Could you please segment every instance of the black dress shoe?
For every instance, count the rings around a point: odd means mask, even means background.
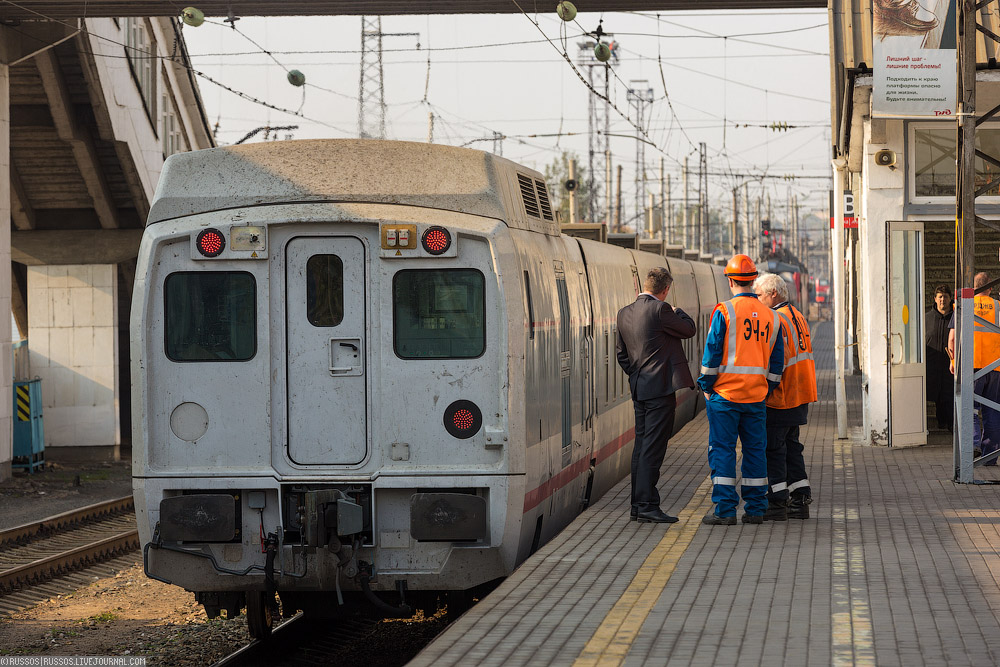
[[[630,518],[631,521],[637,521],[637,517],[638,511],[636,507],[632,507],[631,509]]]
[[[637,521],[640,523],[674,523],[680,520],[676,517],[668,515],[658,509],[645,512],[637,512]]]

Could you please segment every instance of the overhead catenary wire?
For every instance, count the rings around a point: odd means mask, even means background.
[[[593,94],[605,101],[624,119],[631,125],[658,151],[679,165],[681,163],[661,147],[650,140],[645,130],[638,125],[626,114],[621,111],[613,100],[596,90],[583,76],[565,50],[561,51],[546,34],[538,23],[527,14],[516,0],[510,0],[544,37],[552,47],[563,57],[580,80]],[[616,79],[620,80],[615,72]]]
[[[729,122],[722,125],[715,123],[706,122],[701,119],[686,119],[678,117],[675,110],[676,108],[685,107],[690,108],[699,113],[710,115],[710,112],[706,112],[674,99],[672,95],[666,108],[670,108],[670,116],[669,121],[665,113],[665,109],[663,105],[657,104],[655,110],[649,114],[654,121],[650,124],[646,124],[641,128],[644,141],[669,158],[671,163],[681,164],[674,158],[673,148],[675,144],[669,130],[666,130],[667,134],[665,138],[663,135],[665,131],[660,128],[669,126],[667,124],[674,123],[673,129],[679,133],[678,125],[684,128],[685,132],[689,132],[693,126],[701,131],[711,128],[725,127],[731,130],[740,125],[732,119],[728,119]],[[225,78],[221,79],[217,76],[208,76],[204,70],[189,67],[188,69],[197,76],[201,77],[223,90],[233,93],[250,102],[281,113],[296,115],[304,120],[328,127],[349,135],[352,133],[325,122],[304,115],[271,103],[260,97],[246,93],[224,83]],[[518,141],[523,145],[532,147],[538,152],[555,150],[559,149],[558,143],[552,147],[540,145],[544,142],[525,142],[524,139],[533,139],[542,138],[547,134],[551,133],[538,132],[531,134],[516,134],[500,133],[503,138],[513,141]],[[453,47],[444,47],[434,48],[433,51],[437,52],[451,50],[459,50],[481,48],[487,48],[494,45],[486,44],[482,45],[460,45]],[[713,177],[713,183],[717,176],[722,177],[728,177],[733,175],[742,176],[745,169],[742,170],[730,168],[726,173],[718,173],[714,171],[708,173]],[[325,88],[317,86],[310,81],[307,85],[332,94],[344,97],[346,99],[356,99],[351,96],[332,89]],[[256,53],[258,55],[262,54],[269,57],[279,53],[283,54],[286,52],[280,51],[272,51],[256,43],[251,39],[251,43],[260,48],[260,52]],[[634,128],[635,124],[628,114],[622,113],[623,109],[616,107],[615,110],[625,123]],[[765,123],[751,123],[742,123],[745,128],[759,128],[764,129],[769,126]],[[552,46],[552,40],[545,36],[545,39],[533,40],[525,40],[521,43],[548,43]],[[530,122],[517,119],[512,119],[509,121],[500,120],[494,121],[488,121],[488,124],[505,123],[510,122]],[[788,121],[789,130],[799,129],[800,125],[807,127],[801,123],[795,123]],[[451,115],[453,127],[447,132],[454,138],[456,134],[453,120],[459,116]],[[278,66],[287,71],[288,67],[281,63],[279,59],[273,57],[274,65]],[[566,133],[561,132],[553,134],[554,138],[558,139],[559,136],[577,134],[582,135],[586,133]],[[609,132],[610,136],[619,136],[622,138],[636,139],[633,135],[619,135],[614,132]],[[407,109],[415,104],[419,105],[422,101],[414,103],[400,103],[399,106]],[[430,53],[433,49],[426,49],[428,54],[428,58],[422,62],[430,67],[431,58]],[[115,40],[106,38],[102,35],[93,35],[101,39],[124,46]],[[429,77],[424,82],[424,91],[425,95],[429,89]],[[498,42],[494,46],[503,46],[513,44],[515,42]],[[625,85],[613,67],[612,69],[617,81]],[[654,59],[638,54],[638,58],[642,60],[652,61]],[[791,132],[777,137],[769,137],[769,141],[773,142],[777,138],[782,138]],[[689,145],[694,143],[691,136],[685,138]],[[664,96],[663,100],[667,101],[667,89],[664,84]],[[766,56],[782,57],[785,54],[767,54]],[[100,54],[99,52],[98,56],[107,57],[116,57],[111,54]],[[332,53],[345,54],[350,53],[346,51],[332,51]],[[157,56],[165,60],[173,60],[168,56]],[[661,82],[665,83],[665,73],[661,73]],[[669,64],[673,64],[674,60],[679,60],[682,58],[671,58]],[[443,113],[447,113],[438,105],[437,109]],[[657,60],[662,61],[662,54],[658,54]],[[774,175],[767,178],[780,178],[780,176]],[[411,51],[411,49],[398,49],[401,51]],[[478,123],[477,126],[484,127],[483,123]],[[1,0],[13,4],[9,0]],[[434,64],[438,63],[437,59],[434,59]],[[566,122],[572,122],[566,119],[562,119]],[[205,57],[204,55],[200,55],[195,57]],[[241,33],[245,34],[244,30],[240,30]],[[247,55],[255,54],[253,51]],[[541,26],[535,25],[540,30]],[[541,62],[553,62],[547,60]],[[577,73],[578,78],[580,78],[578,71]],[[728,77],[723,77],[724,81]],[[610,96],[613,100],[615,96]],[[667,148],[669,145],[669,153]],[[729,155],[728,150],[726,155]],[[720,155],[724,153],[719,152]]]

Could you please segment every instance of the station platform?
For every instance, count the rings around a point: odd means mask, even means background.
[[[708,425],[703,412],[671,440],[661,476],[662,509],[681,518],[675,525],[629,522],[630,492],[626,478],[425,648],[409,665],[903,665],[998,665],[1000,657],[1000,485],[954,485],[951,447],[875,448],[836,439],[832,326],[823,322],[813,329],[820,399],[812,408],[803,439],[814,500],[810,519],[752,525],[704,526],[699,520],[712,506],[707,460]],[[997,468],[977,469],[977,478],[998,478]],[[857,377],[847,395],[856,403],[861,394]]]

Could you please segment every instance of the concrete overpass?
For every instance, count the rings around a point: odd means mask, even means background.
[[[183,39],[174,18],[90,18],[61,21],[6,21],[0,28],[0,179],[0,215],[11,222],[0,225],[0,262],[9,261],[13,270],[0,272],[0,313],[8,306],[29,344],[28,377],[42,377],[47,456],[116,458],[121,444],[130,438],[128,316],[137,250],[148,209],[165,156],[178,151],[211,147],[214,141],[190,70],[168,58],[176,42],[183,51]],[[0,318],[0,431],[0,481],[11,473],[11,336],[8,318]]]
[[[254,0],[236,3],[220,0],[181,3],[152,0],[100,0],[83,3],[78,0],[19,0],[15,2],[0,2],[0,19],[37,20],[43,18],[74,19],[81,15],[81,6],[86,6],[86,17],[175,16],[186,3],[195,6],[210,16],[226,16],[231,9],[239,16],[360,15],[387,15],[464,14],[488,13],[553,12],[558,0],[518,0],[517,5],[511,0]],[[714,10],[827,8],[827,0],[668,0],[579,0],[574,3],[580,12]]]

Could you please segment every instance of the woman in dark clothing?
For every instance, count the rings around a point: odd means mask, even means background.
[[[927,400],[935,403],[938,428],[952,432],[954,379],[949,370],[950,359],[946,350],[949,332],[948,325],[953,313],[951,290],[947,285],[938,285],[935,291],[935,306],[925,314],[926,374]]]

